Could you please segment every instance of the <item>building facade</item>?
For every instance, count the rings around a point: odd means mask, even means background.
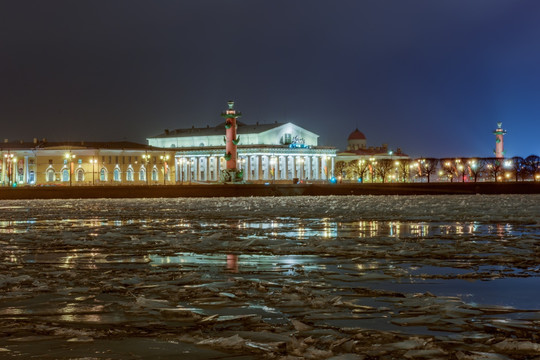
[[[164,185],[175,183],[174,162],[175,150],[155,148],[147,145],[129,142],[119,142],[103,143],[93,142],[65,143],[41,141],[34,140],[34,142],[5,142],[0,145],[2,163],[0,177],[0,186],[27,186],[31,185],[44,186],[65,186],[132,185]]]
[[[237,149],[238,155],[236,168],[243,171],[243,180],[247,182],[281,182],[285,183],[297,180],[301,182],[307,181],[311,182],[326,181],[333,176],[335,163],[336,149],[332,147],[317,146],[318,135],[291,123],[256,124],[250,125],[237,121],[237,131],[239,142]],[[222,169],[226,169],[225,138],[225,126],[221,124],[215,127],[178,129],[172,131],[166,130],[161,134],[148,138],[149,145],[164,148],[175,149],[175,172],[179,183],[191,182],[219,182]]]

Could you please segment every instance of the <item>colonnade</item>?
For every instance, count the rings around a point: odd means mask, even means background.
[[[243,170],[243,181],[284,181],[296,179],[308,181],[322,181],[330,179],[334,175],[335,158],[333,154],[325,155],[311,154],[291,155],[283,154],[279,155],[263,154],[239,154],[237,164],[237,170]],[[176,181],[181,183],[188,182],[210,182],[219,181],[221,170],[226,169],[226,162],[223,156],[217,155],[177,155],[175,159]]]
[[[34,165],[32,160],[29,161],[29,156],[22,156],[18,157],[10,153],[6,153],[2,155],[1,176],[1,185],[5,186],[9,186],[13,184],[35,184],[35,170],[30,168],[29,164]]]

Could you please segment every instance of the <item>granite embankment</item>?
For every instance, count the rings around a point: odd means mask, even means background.
[[[454,194],[540,194],[540,182],[497,183],[483,182],[481,183],[424,183],[352,184],[227,184],[193,185],[143,186],[107,186],[85,187],[72,186],[0,188],[0,199],[43,199],[76,198],[156,198],[179,197],[228,197],[251,196],[291,196],[300,195],[309,196],[332,195],[421,195]]]

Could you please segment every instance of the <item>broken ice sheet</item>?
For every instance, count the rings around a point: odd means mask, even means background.
[[[537,250],[540,240],[540,196],[501,195],[496,198],[505,205],[494,209],[492,196],[316,197],[209,199],[160,199],[7,201],[0,215],[10,224],[0,226],[0,332],[0,349],[15,351],[16,338],[52,344],[52,339],[91,347],[105,339],[151,338],[161,341],[201,343],[200,347],[233,354],[326,358],[331,357],[357,358],[353,353],[402,358],[443,356],[503,358],[512,351],[536,351],[540,289]],[[489,353],[497,343],[500,354]],[[11,204],[25,211],[9,211]],[[502,342],[508,337],[516,343]]]

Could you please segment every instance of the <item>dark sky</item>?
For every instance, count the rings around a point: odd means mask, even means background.
[[[388,144],[414,156],[492,156],[495,124],[501,120],[508,133],[504,141],[508,156],[540,154],[540,0],[407,0],[193,0],[189,1],[157,0],[28,1],[0,0],[0,114],[2,139],[99,140],[129,140],[145,142],[145,138],[169,129],[196,126],[217,125],[228,100],[235,100],[245,122],[293,122],[320,135],[319,144],[344,148],[348,134],[357,127],[367,135],[368,145]]]

